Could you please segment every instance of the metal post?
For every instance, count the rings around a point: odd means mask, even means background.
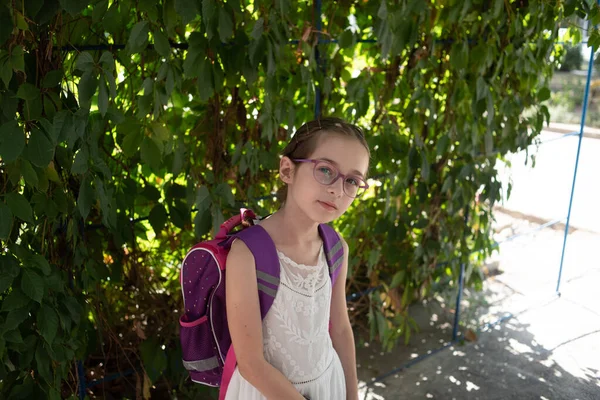
[[[588,67],[587,80],[584,95],[583,108],[579,134],[577,151],[570,197],[568,211],[564,233],[563,244],[560,265],[557,282],[556,292],[560,297],[560,287],[565,255],[566,245],[570,221],[574,193],[578,169],[581,145],[583,136],[588,105],[589,92],[590,88],[591,76],[594,65],[593,64],[595,49],[593,46],[591,49]]]

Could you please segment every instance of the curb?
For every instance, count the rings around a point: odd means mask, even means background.
[[[550,123],[549,126],[543,128],[544,132],[545,131],[556,133],[567,134],[577,133],[577,136],[580,131],[580,125],[574,124],[554,123]],[[600,129],[585,126],[584,129],[583,136],[587,138],[596,139],[600,139]]]

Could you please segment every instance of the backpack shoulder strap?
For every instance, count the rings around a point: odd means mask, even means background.
[[[280,266],[275,245],[269,235],[263,227],[258,225],[244,229],[232,237],[242,240],[253,254],[255,260],[259,298],[262,320],[264,318],[272,305],[279,287],[280,279]]]
[[[319,232],[324,244],[324,249],[329,269],[329,274],[332,281],[332,285],[334,285],[340,272],[340,267],[343,262],[343,247],[341,238],[337,232],[330,226],[326,224],[319,224]]]

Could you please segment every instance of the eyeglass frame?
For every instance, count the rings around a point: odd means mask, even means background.
[[[295,162],[306,163],[314,163],[313,172],[313,176],[317,182],[325,186],[329,186],[334,184],[336,182],[341,178],[345,179],[349,177],[354,177],[358,178],[364,182],[364,185],[358,186],[358,188],[363,189],[365,190],[359,195],[354,196],[354,197],[347,194],[344,187],[344,184],[342,185],[343,193],[347,196],[351,198],[356,198],[362,196],[369,186],[365,179],[355,174],[342,174],[339,169],[339,168],[329,161],[320,159],[290,159]],[[337,172],[337,174],[330,184],[326,184],[321,182],[317,179],[315,175],[316,167],[320,162],[326,163],[332,166]]]

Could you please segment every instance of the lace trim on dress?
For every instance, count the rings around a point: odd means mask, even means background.
[[[313,270],[317,268],[321,265],[321,258],[323,251],[323,244],[321,244],[321,245],[318,256],[318,264],[316,265],[309,265],[298,263],[288,257],[282,252],[278,250],[277,251],[279,257],[285,262],[292,266],[305,270]]]
[[[313,294],[311,295],[304,293],[300,292],[292,287],[291,287],[284,282],[280,282],[281,285],[284,286],[290,290],[305,297],[313,297],[320,291],[327,286],[328,282],[326,282],[320,287],[316,289],[315,290]]]

